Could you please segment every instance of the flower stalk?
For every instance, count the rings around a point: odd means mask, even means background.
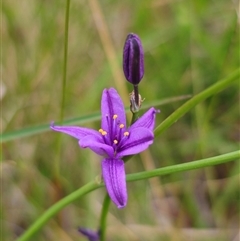
[[[111,201],[110,197],[109,197],[108,193],[107,193],[104,199],[104,200],[101,213],[100,220],[100,230],[99,228],[100,232],[99,232],[100,234],[100,241],[105,241],[106,237],[107,220],[107,216]]]

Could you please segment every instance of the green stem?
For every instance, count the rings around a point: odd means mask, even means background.
[[[64,43],[64,49],[63,64],[62,83],[62,89],[60,115],[60,123],[62,123],[63,122],[64,114],[65,101],[66,85],[67,70],[68,54],[68,34],[69,18],[70,0],[67,0],[66,4],[65,19],[65,24]],[[59,172],[60,167],[60,163],[61,147],[62,138],[63,137],[59,136],[57,142],[57,149],[56,153],[58,153],[54,161],[55,165],[54,164],[55,176],[55,181],[58,182],[59,182],[60,170]]]
[[[144,179],[148,179],[153,177],[181,172],[197,169],[203,168],[229,162],[231,161],[238,160],[240,157],[240,151],[237,151],[229,153],[213,157],[194,161],[181,164],[174,165],[156,169],[148,171],[131,174],[127,175],[127,180],[128,182],[140,180]]]
[[[110,201],[111,201],[109,196],[107,192],[106,195],[104,199],[103,205],[101,213],[100,222],[100,241],[105,241],[106,235],[107,220],[107,216],[110,205]]]
[[[240,159],[240,151],[233,152],[217,156],[200,160],[161,168],[143,172],[132,174],[127,175],[127,181],[134,181],[141,180],[163,175],[192,170],[220,164],[225,163],[236,160]],[[30,239],[33,235],[43,227],[46,222],[62,209],[69,204],[78,199],[84,195],[105,185],[103,183],[99,183],[92,181],[65,197],[56,203],[43,213],[26,231],[23,235],[19,237],[16,241],[26,241]],[[104,210],[101,212],[107,214],[107,208]],[[102,214],[102,219],[106,221],[104,215],[106,214]],[[105,197],[105,201],[108,202]],[[107,207],[107,203],[105,206]]]
[[[139,118],[138,112],[134,113],[132,111],[132,117],[130,126],[131,125]]]
[[[64,53],[63,68],[62,85],[62,89],[61,104],[60,121],[61,122],[63,121],[64,113],[65,102],[66,84],[67,71],[68,53],[68,36],[69,22],[70,0],[67,0],[66,4],[65,19],[65,26],[64,43]]]
[[[239,79],[240,75],[240,69],[236,69],[231,75],[226,78],[219,81],[213,85],[196,95],[185,103],[168,117],[157,127],[154,131],[155,136],[158,136],[165,130],[173,124],[181,117],[190,110],[198,104],[209,97],[224,89],[234,82],[235,81]]]

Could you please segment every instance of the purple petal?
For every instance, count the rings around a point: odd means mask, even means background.
[[[127,196],[126,179],[125,174],[124,163],[122,160],[118,159],[104,159],[102,162],[102,173],[105,184],[106,185],[107,191],[112,201],[115,203],[118,208],[122,208],[126,206],[127,202]]]
[[[113,157],[114,155],[114,151],[113,147],[108,145],[103,142],[102,136],[98,135],[99,136],[93,135],[88,135],[80,140],[79,143],[80,147],[85,148],[89,148],[93,151],[99,155],[106,157]]]
[[[136,128],[143,127],[150,129],[152,131],[153,131],[155,123],[156,112],[157,113],[161,112],[159,111],[161,110],[156,110],[156,109],[152,107],[145,113],[135,122],[129,127],[129,131],[130,131]]]
[[[112,134],[113,126],[113,115],[117,115],[118,116],[117,120],[120,124],[124,124],[126,127],[126,118],[124,106],[122,101],[119,95],[115,89],[113,88],[109,88],[111,89],[104,89],[102,96],[101,104],[102,120],[102,130],[107,131],[110,135]]]
[[[80,139],[88,135],[99,135],[99,132],[95,130],[87,128],[80,127],[74,126],[54,126],[54,122],[53,124],[52,122],[50,128],[55,131],[61,132],[69,135],[77,139]]]
[[[119,144],[119,148],[117,151],[117,157],[123,157],[123,156],[136,154],[141,152],[148,148],[148,146],[152,144],[153,142],[154,136],[152,131],[146,128],[140,127],[136,130],[129,131],[129,133],[130,133],[128,137],[124,137],[127,139],[121,139],[122,143]]]

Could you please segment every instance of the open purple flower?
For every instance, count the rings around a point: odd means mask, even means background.
[[[154,139],[153,130],[155,122],[155,115],[158,111],[153,108],[151,108],[133,124],[128,129],[126,126],[126,117],[123,102],[114,87],[109,89],[104,89],[102,96],[101,105],[102,120],[101,121],[101,129],[98,131],[88,128],[73,126],[57,126],[51,125],[51,129],[70,135],[78,139],[80,147],[85,148],[89,148],[96,153],[104,157],[102,164],[102,174],[109,195],[112,200],[117,206],[119,208],[125,207],[127,202],[127,192],[125,176],[124,162],[122,159],[124,156],[136,154],[148,148],[148,146],[152,144]]]

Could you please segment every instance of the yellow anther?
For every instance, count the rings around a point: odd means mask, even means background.
[[[113,116],[114,121],[117,117],[118,117],[115,113]]]
[[[120,124],[119,127],[120,128],[122,128],[120,129],[124,128],[124,124]]]
[[[112,141],[115,143],[113,144],[118,144],[118,141],[116,140]]]
[[[106,131],[102,131],[101,133],[103,136],[107,135],[107,132]]]
[[[129,136],[129,132],[124,132],[124,136]]]
[[[99,132],[104,136],[108,133],[102,129],[99,129]]]

